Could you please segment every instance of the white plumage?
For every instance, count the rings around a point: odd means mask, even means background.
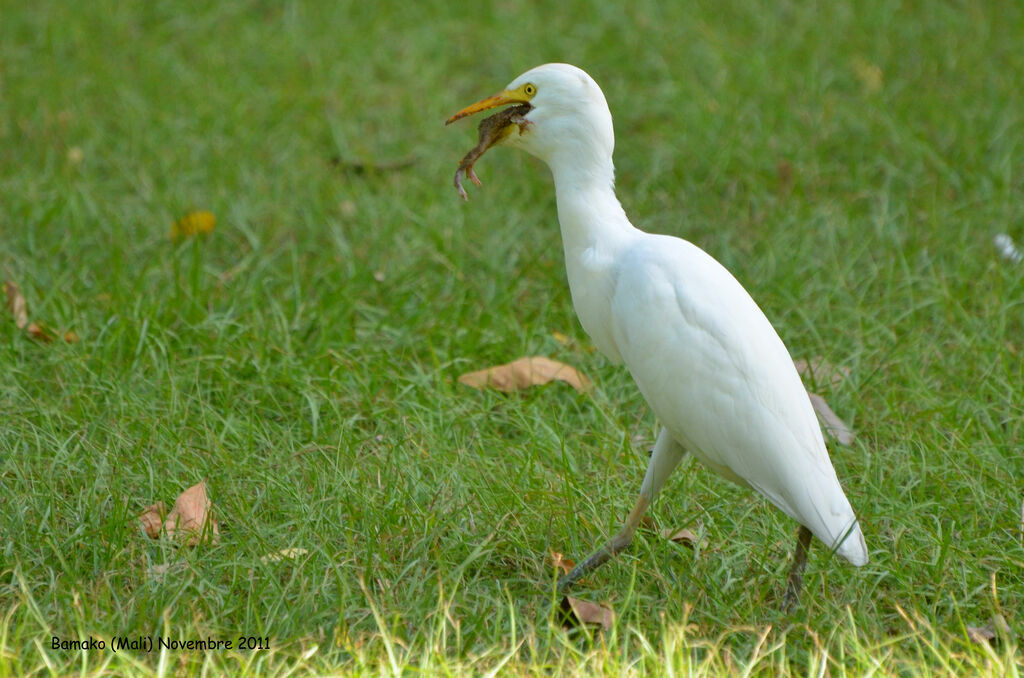
[[[653,451],[637,505],[619,534],[561,582],[566,586],[628,544],[642,515],[687,450],[726,479],[753,488],[854,565],[866,564],[868,556],[860,526],[833,470],[813,409],[788,351],[763,312],[736,279],[712,257],[684,239],[642,232],[631,225],[614,193],[613,132],[611,115],[601,89],[587,73],[568,64],[546,64],[518,76],[503,92],[464,109],[453,119],[502,104],[529,103],[528,125],[516,127],[502,142],[523,149],[546,162],[553,174],[569,284],[578,318],[598,349],[611,360],[624,363],[664,428]],[[797,593],[802,561],[794,567]]]

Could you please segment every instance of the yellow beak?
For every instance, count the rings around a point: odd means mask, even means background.
[[[515,104],[526,103],[530,101],[530,97],[525,96],[521,91],[517,91],[503,90],[503,91],[472,104],[461,110],[450,117],[445,124],[447,125],[464,117],[489,109],[509,104]]]

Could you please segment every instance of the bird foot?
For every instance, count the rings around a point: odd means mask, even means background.
[[[565,575],[559,579],[557,586],[558,593],[563,594],[574,584],[591,571],[595,570],[616,555],[627,548],[631,543],[643,513],[650,503],[645,497],[641,497],[633,511],[620,531],[605,544],[594,552]]]
[[[613,539],[575,566],[571,571],[560,578],[557,584],[557,591],[559,595],[564,595],[572,586],[589,573],[602,565],[627,546],[629,542],[617,548],[613,544],[616,539]]]

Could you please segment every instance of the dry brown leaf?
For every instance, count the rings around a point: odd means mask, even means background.
[[[575,566],[575,562],[571,559],[558,552],[551,551],[550,556],[554,567],[562,570],[563,574],[568,574]]]
[[[562,600],[560,606],[564,616],[564,622],[567,627],[578,627],[584,625],[597,625],[606,630],[610,629],[614,621],[614,613],[610,607],[566,596]]]
[[[978,644],[991,644],[997,637],[994,629],[990,626],[981,627],[969,626],[966,628],[969,639]]]
[[[162,530],[171,538],[179,538],[186,546],[195,546],[205,540],[215,544],[219,542],[219,527],[210,510],[211,504],[207,496],[205,480],[180,493],[170,512],[163,519],[164,507],[163,502],[158,502],[148,507],[140,516],[146,534],[152,538],[158,538]]]
[[[843,445],[851,445],[854,439],[854,433],[844,421],[835,414],[823,397],[815,393],[808,391],[808,395],[815,411],[824,430],[838,442]]]
[[[491,387],[504,392],[511,392],[549,383],[556,380],[566,382],[579,392],[586,392],[592,385],[589,379],[576,369],[563,363],[541,356],[520,358],[510,363],[464,374],[458,377],[458,382],[479,389]]]
[[[4,285],[7,307],[14,319],[16,325],[19,330],[25,328],[28,323],[27,305],[26,301],[17,284],[11,281],[5,281]]]
[[[162,501],[159,501],[154,504],[147,507],[139,517],[146,535],[154,539],[158,538],[165,518],[166,511]]]
[[[172,566],[166,563],[152,566],[149,571],[149,577],[156,581],[162,581],[165,576]]]
[[[844,379],[850,376],[851,370],[846,366],[837,366],[829,362],[822,356],[816,356],[807,360],[801,359],[794,360],[794,364],[801,376],[809,381],[814,387],[827,386],[834,390]]]
[[[25,329],[25,331],[31,338],[44,343],[51,343],[54,338],[53,333],[45,327],[34,322],[30,322]]]
[[[172,537],[179,536],[185,539],[184,543],[189,546],[196,546],[202,539],[207,539],[216,544],[219,540],[219,531],[217,523],[213,518],[210,511],[211,504],[206,494],[206,484],[205,480],[182,492],[176,500],[174,506],[168,515],[164,525],[168,535]]]
[[[982,627],[974,626],[969,626],[966,628],[969,638],[974,642],[980,644],[990,644],[995,645],[999,643],[1000,639],[999,631],[1007,636],[1011,636],[1011,629],[1002,614],[997,613],[993,615],[991,623]]]
[[[274,553],[269,554],[260,558],[262,563],[276,562],[287,559],[291,560],[307,554],[309,550],[302,548],[286,548]]]
[[[658,532],[657,522],[649,515],[643,515],[640,521],[639,529],[648,531],[653,532]]]
[[[160,583],[167,579],[179,576],[188,569],[187,563],[182,561],[177,561],[168,563],[155,564],[148,568],[147,573],[148,578],[153,582]]]
[[[691,531],[685,528],[674,530],[670,528],[665,528],[660,531],[661,536],[675,543],[694,548],[699,542],[699,538]]]
[[[4,291],[6,298],[6,305],[13,318],[18,329],[23,330],[32,339],[45,343],[50,343],[56,338],[57,333],[40,323],[28,321],[27,303],[17,284],[7,280],[4,284]],[[78,336],[74,331],[70,330],[63,335],[65,342],[72,343],[78,340]]]

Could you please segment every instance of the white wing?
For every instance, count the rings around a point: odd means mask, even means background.
[[[868,562],[861,530],[829,459],[813,409],[789,353],[766,317],[740,283],[720,264],[693,244],[674,237],[638,233],[635,244],[624,250],[616,263],[611,305],[615,346],[653,411],[675,438],[709,467],[730,480],[755,489],[856,566]]]

